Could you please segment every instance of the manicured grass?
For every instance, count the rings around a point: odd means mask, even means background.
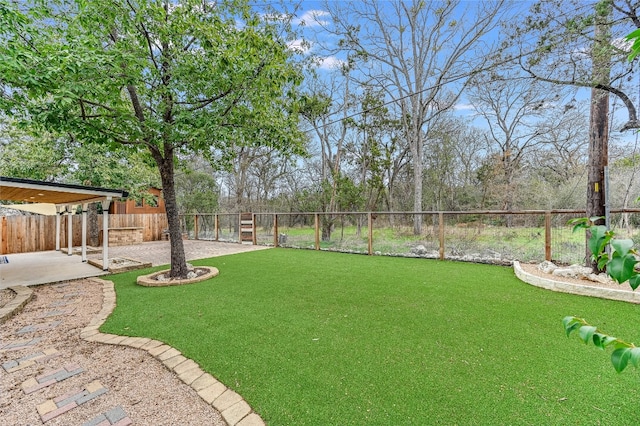
[[[577,315],[621,338],[637,339],[636,323],[640,307],[628,304],[550,292],[526,285],[515,278],[510,268],[419,259],[375,257],[289,249],[272,249],[193,262],[220,268],[220,276],[206,282],[179,287],[151,288],[135,286],[135,276],[149,271],[113,275],[118,299],[116,309],[101,330],[105,332],[155,338],[171,344],[244,397],[269,425],[542,424],[635,424],[639,423],[640,372],[632,367],[617,375],[609,361],[610,354],[565,337],[560,319],[567,315]]]

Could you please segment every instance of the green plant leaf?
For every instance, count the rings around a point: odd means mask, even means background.
[[[579,337],[583,340],[585,344],[589,343],[589,342],[596,331],[596,327],[587,325],[583,325],[585,326],[580,327],[579,333]]]
[[[599,270],[603,270],[609,261],[609,256],[605,253],[598,258],[598,261],[597,266]]]
[[[589,249],[596,256],[603,251],[604,247],[608,241],[612,237],[607,235],[607,227],[600,225],[590,227],[591,235],[588,242]]]
[[[632,363],[635,367],[639,367],[640,365],[640,348],[635,347],[631,349],[631,357],[630,359]]]
[[[591,226],[590,225],[589,219],[585,217],[580,217],[582,218],[575,218],[568,221],[568,225],[573,225],[572,232],[576,233],[575,232],[583,229],[587,229]]]
[[[629,41],[630,41],[634,39],[640,38],[640,29],[636,29],[630,33],[624,38]]]
[[[612,258],[607,265],[607,272],[613,279],[619,283],[622,283],[630,279],[634,274],[634,269],[635,265],[638,261],[636,260],[635,256],[631,254],[626,255]]]
[[[614,249],[616,253],[618,253],[623,256],[629,253],[632,249],[634,244],[633,240],[629,239],[613,239],[610,243]]]
[[[628,364],[630,357],[631,359],[632,352],[631,348],[627,347],[622,347],[614,350],[611,356],[611,360],[615,368],[618,373],[622,372]]]
[[[608,346],[613,343],[617,341],[617,338],[601,333],[596,332],[593,336],[593,342],[595,346],[602,350],[603,350]]]
[[[640,287],[640,274],[634,273],[634,275],[629,279],[629,283],[632,289],[634,290],[638,288],[639,285]]]
[[[564,326],[567,337],[569,337],[571,333],[575,330],[580,328],[583,324],[584,326],[584,321],[580,319],[573,316],[567,316],[563,318],[563,326]]]

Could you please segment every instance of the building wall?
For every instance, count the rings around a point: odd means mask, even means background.
[[[128,199],[120,201],[113,201],[110,206],[109,211],[110,214],[162,214],[166,213],[164,200],[162,196],[162,191],[157,188],[149,188],[148,192],[156,198],[157,202],[157,206],[147,204],[147,200],[144,198],[139,206],[134,199]]]

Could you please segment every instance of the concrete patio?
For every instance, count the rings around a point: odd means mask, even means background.
[[[69,256],[57,251],[11,254],[6,255],[10,263],[0,264],[0,289],[21,285],[28,286],[58,282],[105,275],[106,272],[87,263],[83,263],[78,255]],[[133,259],[145,262],[151,262],[153,266],[170,264],[170,245],[168,241],[154,241],[137,245],[113,247],[109,248],[109,259],[121,257]],[[184,240],[186,260],[194,260],[268,248],[264,246],[260,246],[197,240]],[[88,255],[88,259],[101,259],[101,254]]]

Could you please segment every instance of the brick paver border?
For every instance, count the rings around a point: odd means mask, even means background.
[[[99,415],[93,419],[83,424],[82,426],[127,426],[133,424],[132,420],[129,418],[124,410],[121,406],[118,406],[104,413]]]
[[[144,350],[164,364],[168,369],[176,374],[183,382],[191,387],[206,402],[219,411],[226,422],[231,426],[264,426],[265,422],[249,405],[241,396],[226,386],[208,373],[204,372],[194,361],[185,357],[176,349],[159,341],[146,338],[130,337],[99,333],[99,328],[115,308],[116,296],[113,282],[94,277],[88,279],[103,285],[103,302],[102,309],[80,333],[81,338],[91,342],[123,345]]]
[[[97,380],[88,384],[81,390],[75,390],[46,401],[36,407],[43,423],[61,415],[68,411],[102,395],[109,391]]]
[[[21,386],[25,394],[29,394],[41,389],[52,385],[84,372],[84,369],[80,366],[76,364],[70,364],[58,369],[45,372],[35,377],[32,377],[23,382]]]
[[[8,361],[2,364],[3,369],[8,373],[12,373],[29,367],[37,363],[42,363],[50,359],[61,355],[56,349],[52,348],[48,348],[41,351],[33,353],[17,359]]]

